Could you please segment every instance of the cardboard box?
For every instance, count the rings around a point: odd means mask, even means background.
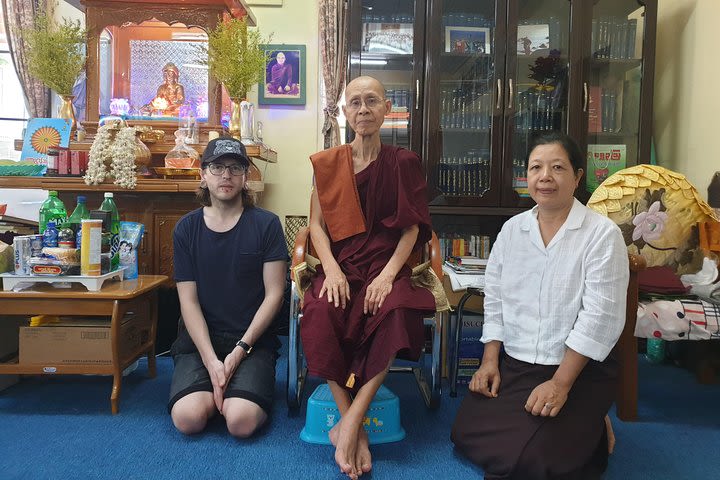
[[[79,364],[108,365],[112,364],[112,352],[110,326],[110,320],[88,320],[82,319],[77,321],[36,327],[21,327],[19,337],[19,363],[24,364]],[[120,359],[139,347],[147,338],[138,327],[137,322],[131,320],[120,324]]]

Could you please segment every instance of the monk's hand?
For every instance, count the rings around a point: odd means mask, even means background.
[[[497,361],[484,360],[478,370],[473,375],[468,389],[473,392],[478,393],[490,398],[497,398],[501,380],[499,369]]]
[[[320,299],[327,293],[327,298],[329,303],[334,303],[335,307],[341,306],[344,309],[350,297],[350,288],[345,275],[339,268],[325,268],[325,278],[319,294]]]
[[[208,371],[213,388],[213,397],[217,410],[222,413],[224,392],[225,390],[227,378],[225,374],[225,367],[223,362],[216,358],[205,364],[206,368]]]
[[[560,384],[555,379],[551,379],[535,387],[529,396],[524,407],[527,412],[535,416],[548,416],[553,417],[557,416],[567,400],[568,394],[570,389]]]
[[[386,298],[392,290],[394,276],[381,272],[369,285],[366,290],[364,305],[364,313],[367,314],[375,315],[382,306]]]

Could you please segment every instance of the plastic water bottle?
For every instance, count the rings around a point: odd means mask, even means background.
[[[106,192],[104,195],[104,199],[99,209],[100,210],[111,212],[111,223],[110,227],[111,239],[110,247],[111,263],[111,270],[114,271],[119,267],[119,240],[120,218],[119,212],[114,200],[113,192]]]
[[[48,221],[45,230],[43,234],[43,247],[58,247],[58,231],[54,221]]]
[[[646,357],[649,362],[654,364],[658,364],[663,362],[665,358],[665,341],[661,338],[648,338],[646,344]]]
[[[54,220],[56,225],[61,225],[67,220],[67,212],[63,203],[58,197],[57,191],[49,191],[48,197],[41,206],[39,212],[39,233],[43,234],[49,221]]]

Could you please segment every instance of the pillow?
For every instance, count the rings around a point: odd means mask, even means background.
[[[667,265],[678,274],[694,273],[701,269],[703,254],[699,246],[697,223],[717,219],[713,210],[699,195],[697,191],[682,174],[654,165],[637,165],[617,172],[606,179],[595,191],[586,205],[611,219],[621,228],[629,253],[641,254],[646,259],[648,267]]]

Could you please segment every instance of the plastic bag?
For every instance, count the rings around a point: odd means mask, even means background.
[[[176,145],[169,151],[165,157],[165,168],[200,168],[200,157],[197,151],[186,144],[186,132],[182,130],[175,131],[176,140],[175,141]]]
[[[119,244],[120,267],[126,267],[124,274],[124,279],[133,279],[138,277],[138,265],[137,248],[142,238],[144,231],[144,225],[140,223],[120,221]]]

